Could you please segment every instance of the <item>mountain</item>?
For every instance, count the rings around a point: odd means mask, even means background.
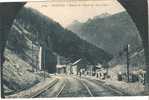
[[[106,13],[103,13],[94,17],[94,19],[103,18],[111,16],[109,13],[105,12]]]
[[[60,24],[49,18],[43,15],[39,12],[33,9],[29,8],[23,8],[18,15],[15,20],[11,30],[11,33],[8,39],[8,43],[7,48],[14,52],[24,60],[30,64],[34,67],[36,67],[38,63],[38,58],[39,48],[42,47],[44,52],[45,57],[43,56],[45,60],[46,68],[47,71],[51,73],[55,72],[56,70],[57,59],[55,54],[62,56],[69,59],[73,62],[81,58],[86,60],[92,64],[102,63],[107,62],[112,58],[112,56],[103,50],[90,43],[87,42],[87,41],[80,38],[74,33],[68,30],[63,28]]]
[[[123,49],[125,45],[130,44],[132,49],[134,49],[140,46],[142,46],[141,40],[137,29],[133,22],[132,21],[130,17],[127,13],[128,12],[121,12],[113,15],[105,14],[104,14],[97,16],[96,16],[92,19],[88,19],[86,22],[82,23],[73,23],[66,28],[68,29],[75,33],[81,38],[93,44],[111,54],[114,55],[118,53]]]

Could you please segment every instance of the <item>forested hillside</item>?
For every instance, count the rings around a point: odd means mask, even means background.
[[[8,44],[7,47],[16,53],[26,61],[33,65],[35,68],[37,65],[38,55],[39,51],[39,47],[43,47],[43,49],[45,52],[45,57],[46,61],[45,62],[48,67],[49,68],[45,68],[50,72],[55,72],[56,68],[55,69],[56,61],[56,57],[55,53],[66,58],[69,58],[72,62],[81,58],[86,60],[92,64],[103,63],[104,63],[108,61],[113,57],[111,55],[107,53],[103,50],[89,43],[85,40],[80,39],[77,35],[72,32],[68,30],[63,28],[60,24],[49,18],[43,15],[37,11],[33,9],[29,8],[23,8],[18,15],[14,22],[14,24],[12,28],[11,33],[8,40]]]

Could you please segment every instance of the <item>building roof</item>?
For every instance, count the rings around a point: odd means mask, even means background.
[[[81,61],[83,59],[80,59],[76,61],[71,65],[75,65]]]

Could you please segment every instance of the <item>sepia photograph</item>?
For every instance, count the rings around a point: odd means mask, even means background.
[[[101,97],[110,97],[149,96],[149,43],[148,20],[148,0],[27,0],[19,0],[14,2],[14,0],[7,2],[0,2],[0,44],[1,84],[1,98],[51,98],[56,98]]]

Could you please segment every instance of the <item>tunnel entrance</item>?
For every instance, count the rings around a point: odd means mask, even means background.
[[[146,72],[147,70],[146,79],[146,83],[147,85],[145,86],[149,87],[149,81],[148,76],[149,78],[149,52],[148,31],[148,25],[147,21],[148,22],[147,14],[148,10],[147,12],[148,7],[147,5],[147,1],[145,0],[141,2],[140,0],[137,1],[140,1],[140,2],[136,2],[136,5],[134,6],[139,7],[137,6],[138,4],[141,5],[139,4],[145,5],[143,10],[140,10],[137,15],[135,14],[136,12],[135,13],[136,7],[135,9],[135,11],[133,7],[131,8],[128,7],[131,5],[128,5],[132,3],[130,2],[126,3],[122,1],[124,0],[119,0],[119,1],[126,9],[132,18],[134,22],[135,22],[138,29],[140,33],[141,39],[142,37],[142,41],[144,48],[145,52],[146,66]],[[7,38],[7,34],[9,33],[9,30],[12,24],[13,20],[14,20],[17,13],[21,8],[25,4],[19,3],[7,3],[6,6],[0,5],[0,13],[1,11],[3,16],[0,17],[0,21],[3,22],[2,25],[3,26],[1,32],[1,36],[4,37],[1,41],[2,41],[1,48],[0,47],[1,53],[1,72],[3,69],[3,67],[4,55],[3,55],[6,42]],[[7,13],[3,13],[4,12],[7,7],[11,12],[12,9],[12,13],[10,13],[10,15]],[[142,22],[141,20],[139,21],[138,21],[138,17],[142,19],[144,20]],[[1,73],[1,77],[3,77],[2,73],[3,73],[2,71]],[[136,0],[132,0],[132,2],[135,2]],[[1,92],[3,95],[3,91]],[[2,86],[3,87],[3,84],[1,84]],[[141,23],[140,25],[140,21],[141,21]],[[2,80],[1,83],[3,83]],[[141,16],[144,15],[143,17]],[[3,90],[3,88],[1,89]],[[131,9],[133,10],[130,10]]]

